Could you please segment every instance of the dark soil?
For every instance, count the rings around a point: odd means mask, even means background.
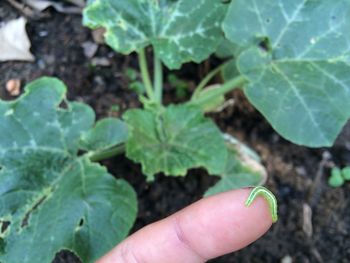
[[[211,262],[323,262],[350,262],[350,213],[346,211],[350,206],[350,183],[336,189],[329,187],[327,183],[329,168],[325,163],[325,158],[339,166],[350,165],[350,129],[345,129],[334,147],[329,149],[310,149],[291,144],[278,136],[260,114],[252,108],[239,91],[229,95],[235,98],[235,104],[220,113],[212,115],[223,131],[233,134],[252,147],[260,154],[269,174],[267,185],[278,197],[280,219],[264,237],[248,247],[236,253],[222,257]],[[140,106],[136,95],[127,88],[128,81],[123,72],[126,67],[136,67],[135,60],[132,56],[128,58],[117,54],[104,45],[100,46],[95,56],[105,58],[109,61],[110,66],[91,66],[91,60],[84,56],[82,44],[87,41],[92,41],[90,30],[81,26],[81,16],[59,14],[52,10],[47,10],[48,17],[39,20],[29,19],[28,31],[32,44],[32,51],[36,58],[35,63],[9,62],[0,64],[0,98],[11,99],[5,88],[6,81],[13,78],[21,80],[23,84],[43,75],[56,76],[62,79],[69,88],[68,98],[86,102],[96,110],[98,118],[109,115],[118,116],[128,108]],[[135,187],[139,200],[139,212],[133,232],[150,223],[165,217],[199,199],[207,188],[215,183],[216,178],[208,176],[203,170],[193,170],[184,178],[168,178],[160,175],[154,184],[146,183],[139,166],[128,160],[122,155],[105,162],[110,172],[118,177],[124,178]],[[186,65],[185,70],[176,73],[188,81],[197,81],[210,66],[209,62],[198,65]],[[0,2],[0,20],[4,21],[20,16],[19,12],[8,5],[4,0]],[[56,257],[55,262],[80,262],[72,255],[65,251]],[[312,212],[312,231],[304,226],[308,218],[304,207],[310,207]],[[167,87],[166,101],[174,101],[174,89]],[[119,106],[119,112],[110,110],[115,105]]]

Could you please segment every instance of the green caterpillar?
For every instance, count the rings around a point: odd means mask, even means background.
[[[253,189],[248,197],[248,198],[245,203],[245,206],[248,207],[250,206],[257,196],[261,195],[262,196],[265,198],[269,205],[269,206],[273,224],[274,223],[278,220],[278,211],[277,200],[273,193],[269,190],[266,188],[262,186],[260,186],[253,188]]]

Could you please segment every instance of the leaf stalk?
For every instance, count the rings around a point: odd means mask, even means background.
[[[89,153],[89,158],[92,162],[96,162],[104,160],[115,156],[121,154],[125,152],[125,144],[120,144],[118,145],[117,145],[108,149],[103,150]]]
[[[154,56],[154,80],[155,98],[156,102],[160,104],[161,106],[162,102],[163,82],[163,69],[161,61],[155,53]]]
[[[210,101],[220,96],[224,95],[228,92],[235,89],[236,88],[244,85],[248,82],[246,78],[243,76],[239,76],[237,77],[232,79],[226,82],[219,87],[214,90],[213,91],[202,96],[196,97],[192,97],[190,104],[199,105],[197,106],[205,105]]]
[[[192,98],[195,98],[199,96],[200,92],[204,89],[211,79],[221,71],[230,61],[226,62],[217,67],[207,74],[206,76],[199,84],[196,88],[192,96]]]
[[[154,95],[153,86],[151,81],[149,72],[148,67],[147,59],[146,57],[145,50],[144,48],[138,51],[138,55],[139,65],[143,82],[144,83],[146,92],[149,99],[154,100]]]

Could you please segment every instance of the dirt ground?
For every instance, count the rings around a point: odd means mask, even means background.
[[[335,189],[328,186],[329,162],[341,166],[350,165],[350,129],[346,127],[333,148],[311,149],[294,145],[286,141],[276,134],[270,126],[258,112],[252,108],[240,92],[234,92],[228,96],[235,98],[235,104],[216,114],[211,115],[218,123],[222,131],[231,133],[245,142],[260,154],[269,174],[267,185],[278,197],[280,219],[265,236],[250,246],[236,253],[212,260],[213,263],[240,262],[262,263],[273,262],[287,263],[292,262],[302,263],[313,262],[350,262],[350,214],[347,210],[350,206],[350,183]],[[82,46],[85,41],[92,41],[90,30],[82,27],[80,15],[60,14],[52,10],[47,10],[47,17],[38,20],[29,19],[27,30],[32,43],[32,52],[36,58],[34,63],[12,62],[0,63],[0,98],[11,99],[5,88],[6,81],[13,78],[21,80],[23,84],[43,75],[55,76],[61,78],[69,88],[68,98],[88,103],[95,109],[98,117],[110,115],[118,116],[128,108],[140,106],[136,95],[128,89],[128,81],[123,72],[128,67],[136,67],[135,60],[132,56],[127,58],[117,54],[104,45],[100,46],[95,57],[102,58],[108,61],[109,66],[94,66],[84,54]],[[150,223],[165,217],[199,199],[207,188],[215,183],[216,178],[208,176],[203,170],[191,170],[186,178],[170,178],[159,175],[155,183],[147,184],[141,173],[140,166],[131,162],[122,155],[105,162],[110,172],[116,176],[124,178],[132,184],[137,192],[139,200],[139,212],[133,232]],[[203,73],[210,68],[210,63],[204,63],[198,66],[190,64],[176,74],[187,81],[197,81]],[[2,0],[0,6],[0,21],[6,21],[17,17],[21,14]],[[65,252],[58,254],[54,262],[80,262],[72,255]],[[174,100],[174,90],[167,84],[165,101]],[[119,113],[111,110],[113,105],[119,105]]]

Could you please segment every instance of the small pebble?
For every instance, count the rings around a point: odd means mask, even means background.
[[[44,61],[45,61],[47,65],[53,65],[55,62],[55,56],[53,55],[45,55],[44,57]]]
[[[292,263],[293,261],[292,257],[289,255],[284,256],[281,260],[281,263]]]
[[[13,96],[18,96],[20,94],[21,88],[21,81],[18,79],[10,79],[6,84],[6,89],[12,97]]]
[[[42,31],[38,31],[40,32],[38,33],[40,37],[44,37],[48,36],[48,31],[44,31],[46,30]]]
[[[88,58],[92,58],[96,53],[98,48],[98,45],[97,44],[90,41],[86,41],[88,42],[84,42],[82,45],[84,51],[84,55]]]
[[[106,67],[111,65],[110,61],[107,58],[103,57],[95,57],[91,59],[91,64],[95,66],[104,66]]]

